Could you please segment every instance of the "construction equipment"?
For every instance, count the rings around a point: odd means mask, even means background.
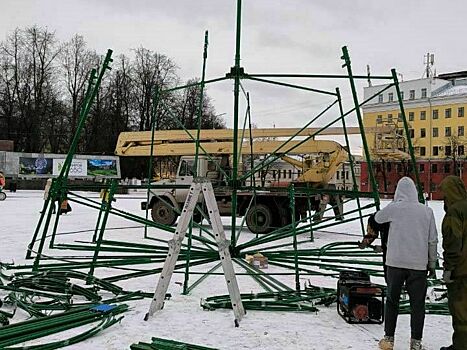
[[[119,134],[116,147],[115,154],[121,156],[149,156],[151,144],[151,131],[139,131],[137,132],[123,132]],[[344,135],[344,129],[340,127],[330,127],[323,130],[316,128],[307,128],[303,130],[296,128],[263,128],[251,129],[251,139],[275,139],[281,137],[289,137],[294,135],[298,137],[308,137],[312,135],[316,135],[318,131],[320,136]],[[155,156],[159,156],[160,151],[164,154],[164,148],[160,149],[159,145],[192,142],[197,138],[197,130],[157,130],[154,134],[154,146],[156,150]],[[232,129],[228,129],[208,130],[204,129],[200,130],[199,141],[205,144],[208,142],[221,142],[232,141],[234,133]],[[389,126],[374,128],[367,128],[366,132],[370,133],[381,132],[388,132],[392,129]],[[346,131],[348,135],[355,135],[360,134],[360,129],[357,127],[347,127]],[[250,139],[250,132],[247,128],[243,133],[243,138]],[[176,155],[176,151],[174,150],[172,155]]]
[[[168,242],[169,247],[168,254],[163,267],[150,308],[145,317],[145,321],[157,311],[162,309],[164,305],[165,296],[176,265],[183,241],[193,215],[194,209],[201,194],[205,201],[208,211],[213,231],[218,248],[221,262],[235,317],[234,323],[237,328],[241,320],[245,314],[232,262],[230,251],[230,242],[226,239],[222,223],[212,185],[208,179],[204,178],[195,178],[190,188],[183,207],[182,214],[178,223],[173,239]]]
[[[292,183],[299,187],[324,188],[333,188],[329,181],[342,163],[348,159],[348,152],[336,141],[310,139],[282,141],[273,139],[264,139],[267,135],[282,136],[296,135],[307,136],[313,129],[299,133],[297,129],[252,129],[252,138],[241,143],[239,167],[239,177],[250,172],[256,167],[251,159],[264,155],[271,164],[266,168],[259,169],[253,176],[246,176],[241,183],[242,187],[237,194],[237,216],[246,216],[246,226],[254,233],[267,233],[277,228],[291,224],[288,193],[285,187]],[[229,186],[233,149],[233,143],[227,140],[232,131],[225,130],[202,130],[200,148],[205,153],[198,156],[198,163],[195,164],[196,144],[178,130],[172,131],[158,131],[161,141],[156,141],[154,147],[156,157],[180,156],[178,169],[174,179],[168,179],[155,182],[156,185],[187,185],[192,183],[195,169],[196,175],[209,178],[214,186],[217,203],[222,216],[232,216],[232,190]],[[152,189],[148,201],[142,203],[142,210],[151,209],[152,220],[169,226],[174,224],[187,195],[187,188],[176,188]],[[309,196],[302,194],[295,197],[297,222],[310,211],[322,212],[328,203],[337,206],[342,201],[336,196],[317,194]],[[116,149],[117,155],[149,156],[151,146],[146,141],[147,134],[143,132],[121,134]],[[281,159],[292,165],[287,171],[276,171],[273,164]],[[270,181],[262,183],[258,190],[256,181],[267,176]],[[335,210],[336,218],[342,219],[342,207]],[[203,215],[197,211],[193,220],[201,222]],[[251,157],[249,162],[241,161],[246,157]],[[302,157],[303,161],[294,158],[290,156]],[[284,181],[280,182],[281,173]],[[322,218],[322,214],[315,217]]]
[[[384,320],[384,292],[381,286],[371,283],[369,275],[365,272],[361,271],[341,271],[337,285],[337,299],[338,297],[337,309],[338,313],[349,323],[374,323],[381,324]]]

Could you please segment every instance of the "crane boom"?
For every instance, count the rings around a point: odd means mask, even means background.
[[[330,153],[343,148],[340,144],[334,141],[324,140],[310,140],[303,141],[290,141],[286,144],[285,141],[254,141],[252,150],[249,142],[242,144],[241,153],[247,155],[252,153],[256,155],[263,154],[271,154],[273,153],[295,155],[325,153]],[[174,156],[194,155],[196,150],[196,146],[194,142],[189,143],[165,143],[154,146],[154,157]],[[201,146],[200,154],[203,154],[203,149],[207,154],[218,155],[231,155],[233,152],[233,146],[232,142],[203,142],[199,145]],[[117,155],[124,156],[150,156],[150,145],[139,145],[141,146],[128,148],[126,152],[122,152],[117,148]]]
[[[121,156],[148,156],[151,143],[151,131],[140,131],[138,132],[124,132],[120,133],[117,143],[115,153]],[[252,139],[258,139],[299,136],[304,137],[319,133],[320,136],[339,135],[344,135],[344,129],[340,127],[330,127],[323,130],[319,128],[308,128],[302,130],[298,128],[271,128],[251,129]],[[197,130],[160,130],[155,131],[154,144],[156,147],[161,144],[171,143],[172,144],[178,143],[193,142],[197,134]],[[205,129],[200,131],[200,135],[199,140],[203,142],[224,142],[233,140],[233,129]],[[348,127],[346,130],[348,134],[360,134],[359,127]],[[250,130],[245,130],[243,136],[246,140],[250,138]],[[367,132],[375,132],[369,129],[375,129],[370,127]]]

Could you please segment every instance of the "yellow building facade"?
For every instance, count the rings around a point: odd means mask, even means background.
[[[465,146],[467,142],[467,80],[463,79],[451,80],[435,78],[430,78],[399,83],[403,96],[403,102],[406,116],[409,126],[409,131],[417,159],[436,159],[465,158]],[[400,133],[404,130],[396,94],[394,89],[389,89],[374,98],[369,105],[363,108],[363,119],[365,128],[375,128],[387,126],[394,126]],[[375,154],[381,144],[381,135],[377,133],[366,133],[371,153]],[[382,89],[384,85],[365,88],[364,93],[366,99]],[[399,148],[404,148],[402,142]]]

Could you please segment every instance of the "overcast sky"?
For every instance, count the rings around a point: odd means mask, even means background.
[[[350,0],[243,0],[242,65],[248,73],[345,73],[341,66],[341,46],[348,45],[355,74],[365,74],[368,63],[373,74],[389,74],[392,66],[403,74],[404,79],[421,78],[424,69],[423,57],[426,52],[435,53],[435,66],[438,73],[467,69],[467,26],[465,22],[467,7],[465,0],[394,0],[388,1]],[[209,30],[209,54],[207,68],[207,78],[223,76],[233,64],[234,58],[236,1],[230,0],[0,0],[0,40],[16,28],[37,24],[55,31],[59,39],[67,40],[75,33],[83,34],[90,47],[104,54],[107,48],[112,48],[115,54],[130,53],[132,48],[143,46],[173,58],[180,68],[178,73],[184,80],[201,75],[204,30]],[[330,102],[329,98],[311,93],[245,82],[244,86],[251,94],[253,120],[259,127],[299,127],[309,120]],[[232,119],[232,81],[209,86],[208,92],[214,100],[217,113],[224,113],[229,127]],[[351,107],[347,81],[302,81],[304,85],[333,90],[337,86],[342,87],[346,107]],[[364,81],[357,86],[362,97]],[[337,110],[333,110],[326,118],[336,117]]]

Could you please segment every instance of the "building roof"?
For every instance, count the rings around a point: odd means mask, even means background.
[[[462,95],[467,94],[467,85],[456,85],[452,86],[452,85],[444,89],[438,93],[434,94],[433,97],[442,97],[447,96]]]
[[[467,71],[457,71],[459,72],[454,72],[439,74],[437,77],[441,79],[449,80],[453,80],[461,78],[466,78],[467,76]]]

